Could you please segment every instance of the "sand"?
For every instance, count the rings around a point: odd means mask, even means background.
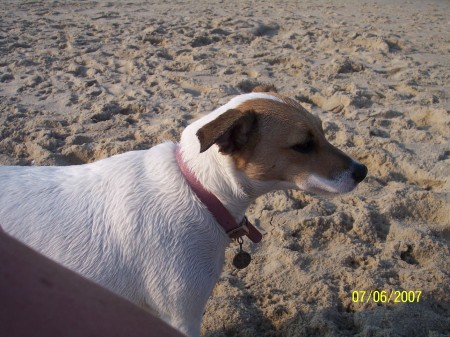
[[[370,173],[364,182],[351,194],[330,198],[297,191],[271,193],[257,200],[247,213],[265,234],[262,244],[245,243],[243,248],[252,253],[253,263],[241,272],[229,265],[237,246],[233,244],[227,252],[227,263],[207,307],[202,328],[202,336],[450,336],[450,256],[450,130],[449,103],[450,1],[304,1],[300,3],[219,1],[187,1],[150,2],[146,1],[1,1],[0,6],[0,165],[65,165],[86,163],[127,151],[147,148],[166,140],[177,140],[185,125],[259,83],[273,83],[281,93],[296,99],[323,120],[325,132],[332,143],[367,165]],[[366,294],[363,303],[351,302],[353,291],[421,291],[421,298],[412,303],[377,303]]]

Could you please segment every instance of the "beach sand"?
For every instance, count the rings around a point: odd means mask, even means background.
[[[248,211],[248,216],[266,234],[261,244],[244,243],[254,259],[249,267],[239,272],[229,263],[238,248],[234,243],[226,252],[227,263],[205,311],[201,335],[210,337],[235,336],[450,336],[450,313],[450,118],[449,114],[450,38],[450,1],[306,1],[299,2],[179,1],[121,1],[1,1],[0,6],[0,165],[66,165],[86,163],[130,150],[145,149],[166,140],[177,141],[186,124],[260,83],[274,84],[281,94],[295,98],[322,120],[329,141],[369,167],[368,178],[351,194],[328,198],[298,191],[272,193],[257,200]],[[394,291],[412,291],[404,304],[395,292],[389,304],[379,293],[385,289],[387,297]],[[352,302],[352,293],[361,295]]]

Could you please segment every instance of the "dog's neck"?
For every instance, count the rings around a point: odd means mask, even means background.
[[[218,198],[233,217],[238,224],[241,221],[248,206],[260,195],[256,195],[246,181],[246,177],[242,173],[235,169],[232,159],[227,156],[221,155],[214,146],[208,150],[202,153],[192,151],[191,146],[187,146],[182,137],[180,144],[182,158],[186,165],[205,189],[213,194]]]

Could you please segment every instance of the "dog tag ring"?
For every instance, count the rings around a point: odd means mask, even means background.
[[[247,267],[250,263],[251,262],[251,258],[250,254],[242,250],[243,239],[241,237],[237,239],[237,240],[239,244],[239,251],[235,256],[233,259],[233,262],[232,262],[235,267],[239,269],[243,269]]]

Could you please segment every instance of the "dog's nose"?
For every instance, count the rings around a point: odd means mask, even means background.
[[[368,170],[366,166],[360,163],[356,163],[355,162],[354,167],[352,174],[352,177],[355,181],[357,183],[361,182],[366,176],[368,172]]]

